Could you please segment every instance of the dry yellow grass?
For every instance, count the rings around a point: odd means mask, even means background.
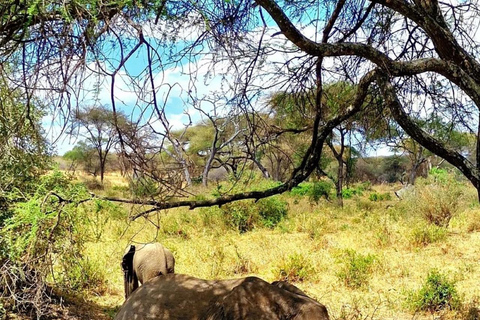
[[[363,197],[346,200],[343,209],[323,200],[317,205],[310,204],[307,198],[282,196],[289,204],[288,218],[274,229],[258,228],[242,234],[229,228],[223,223],[216,209],[175,209],[132,222],[127,219],[107,221],[101,242],[90,242],[87,251],[88,257],[97,261],[106,279],[106,291],[101,295],[91,297],[98,303],[110,307],[122,305],[123,300],[123,282],[120,262],[124,248],[131,242],[159,241],[172,250],[176,258],[176,272],[203,278],[232,278],[253,275],[272,281],[281,278],[281,272],[293,258],[301,261],[309,269],[304,280],[294,284],[328,307],[332,319],[433,319],[464,319],[461,311],[444,311],[435,315],[420,312],[415,314],[405,306],[408,293],[420,288],[430,270],[437,269],[456,281],[456,287],[464,305],[471,304],[480,297],[480,228],[476,228],[476,221],[480,216],[479,205],[471,205],[474,201],[474,192],[465,186],[465,196],[456,216],[452,219],[444,237],[436,242],[423,245],[416,244],[412,230],[423,230],[425,223],[417,210],[415,199],[400,201],[394,197],[389,201],[373,202],[368,200],[368,191]],[[359,288],[350,288],[337,276],[344,263],[341,254],[351,249],[359,254],[376,256],[366,285]],[[389,192],[393,187],[380,187],[377,192]]]

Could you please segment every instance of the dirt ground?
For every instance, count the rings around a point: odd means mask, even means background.
[[[68,302],[62,301],[49,305],[48,315],[43,319],[54,320],[111,320],[117,311],[116,308],[106,308],[88,301],[82,301],[79,299],[74,299]],[[12,314],[10,313],[6,315],[5,320],[28,320],[37,318],[35,314]]]

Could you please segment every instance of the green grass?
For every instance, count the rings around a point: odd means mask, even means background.
[[[433,313],[445,319],[467,319],[478,310],[475,302],[480,297],[478,255],[474,244],[480,242],[480,230],[476,221],[480,214],[479,205],[473,205],[475,193],[470,186],[454,186],[463,190],[447,226],[438,226],[427,219],[420,204],[425,198],[412,196],[403,200],[381,195],[390,194],[400,186],[370,186],[344,202],[344,208],[339,208],[334,201],[312,201],[308,192],[289,193],[259,202],[244,201],[218,207],[194,209],[180,208],[159,212],[132,222],[127,217],[145,209],[128,206],[110,206],[101,202],[88,213],[91,223],[88,231],[91,236],[86,244],[85,257],[85,273],[73,269],[81,283],[83,276],[90,276],[102,290],[87,289],[83,294],[89,299],[109,310],[114,310],[123,303],[123,281],[120,262],[124,249],[130,241],[139,242],[159,241],[172,251],[176,259],[176,272],[203,278],[231,278],[255,275],[270,281],[288,279],[311,296],[327,306],[332,319],[431,319]],[[426,307],[421,309],[418,304],[406,303],[406,293],[420,292],[431,270],[438,270],[439,274],[448,274],[455,279],[454,286],[458,303],[445,308]],[[127,193],[125,185],[112,183],[102,192],[121,195]],[[202,194],[211,197],[211,191],[202,190]]]

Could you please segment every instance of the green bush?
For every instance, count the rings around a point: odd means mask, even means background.
[[[443,227],[439,227],[435,225],[421,225],[412,229],[411,238],[411,242],[416,246],[426,246],[432,243],[444,240],[447,236],[447,230]]]
[[[310,194],[313,184],[311,183],[303,182],[291,189],[290,194],[294,196],[304,196]]]
[[[331,190],[333,189],[333,185],[331,182],[327,181],[318,181],[313,184],[313,186],[308,194],[309,196],[309,201],[318,204],[319,200],[323,197],[328,200],[330,197]]]
[[[338,262],[343,263],[343,265],[339,272],[337,273],[337,277],[344,282],[347,287],[354,288],[359,288],[368,284],[369,278],[371,273],[373,269],[373,265],[377,258],[373,255],[369,254],[367,255],[363,255],[359,253],[352,249],[348,249],[338,258]]]
[[[130,181],[129,185],[130,191],[134,197],[139,198],[153,198],[159,194],[159,190],[158,185],[156,181],[148,177],[141,177]]]
[[[262,224],[266,227],[273,228],[287,215],[288,211],[287,202],[281,200],[277,197],[269,197],[271,198],[261,199],[256,203],[256,207],[260,216]]]
[[[98,199],[93,199],[92,204],[93,210],[89,210],[88,216],[89,226],[95,240],[98,241],[102,239],[105,230],[107,226],[110,219],[118,220],[126,218],[128,216],[128,212],[122,207],[109,201],[102,200]]]
[[[391,196],[391,194],[387,192],[388,193],[380,193],[374,192],[369,195],[369,200],[372,201],[388,201],[392,199]]]
[[[35,192],[25,200],[17,202],[12,208],[14,214],[4,221],[4,226],[0,231],[0,238],[2,242],[4,260],[8,262],[8,266],[0,270],[0,298],[19,300],[17,308],[25,310],[34,310],[39,318],[44,313],[48,301],[47,284],[54,282],[58,286],[71,292],[97,285],[101,279],[102,275],[95,276],[91,269],[80,277],[73,271],[87,263],[84,256],[84,245],[89,239],[88,229],[89,221],[87,213],[91,210],[90,202],[84,202],[91,197],[84,185],[73,183],[60,172],[56,171],[51,174],[40,178]],[[14,286],[7,282],[7,279],[18,279]]]
[[[459,309],[461,302],[453,281],[448,280],[445,275],[434,269],[430,271],[424,284],[420,290],[411,294],[408,300],[409,300],[410,306],[416,311],[423,311],[436,312],[445,309]]]
[[[307,182],[303,182],[301,183],[290,191],[290,194],[294,196],[308,196],[310,202],[319,204],[318,203],[323,196],[327,200],[331,198],[331,192],[334,186],[332,182],[328,181],[317,181],[313,183]]]
[[[238,201],[223,205],[222,210],[226,219],[225,224],[243,233],[252,230],[258,223],[260,219],[256,207],[252,201]]]
[[[106,281],[105,283],[106,276],[102,268],[95,262],[85,258],[81,259],[76,259],[76,257],[72,260],[63,260],[63,272],[59,273],[58,279],[57,281],[59,285],[65,287],[69,290],[79,291],[80,290],[93,290],[101,295],[106,289]]]
[[[348,188],[348,187],[342,189],[342,195],[343,199],[350,199],[354,196],[362,196],[363,194],[362,189],[360,188]]]
[[[294,254],[288,256],[282,263],[278,268],[278,279],[280,280],[298,282],[311,279],[315,273],[315,269],[312,265],[312,262],[301,254]]]

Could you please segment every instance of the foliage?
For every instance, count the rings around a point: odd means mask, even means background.
[[[93,175],[96,176],[99,169],[99,165],[97,157],[95,157],[95,149],[92,147],[87,145],[84,141],[80,141],[72,150],[66,152],[62,157],[70,162],[70,169],[74,172],[79,165],[82,165],[84,170]]]
[[[390,183],[399,182],[397,181],[402,181],[402,175],[406,170],[407,162],[406,164],[407,160],[406,158],[395,155],[393,156],[388,157],[384,160],[384,164],[383,171],[385,172],[386,176],[386,181]]]
[[[387,192],[385,193],[380,193],[374,192],[369,195],[369,200],[372,201],[387,201],[392,199],[391,194]]]
[[[443,274],[435,269],[430,271],[424,284],[417,292],[412,293],[408,300],[413,310],[428,311],[432,313],[445,309],[459,309],[461,303],[460,298],[455,287],[455,282],[451,281]]]
[[[11,89],[4,77],[0,77],[0,194],[0,209],[6,205],[5,199],[5,195],[14,190],[18,190],[22,193],[32,191],[36,182],[36,178],[46,170],[51,163],[49,158],[51,151],[45,138],[43,130],[41,126],[41,119],[45,115],[43,106],[36,101],[29,106],[25,106],[20,89]]]
[[[417,226],[412,228],[411,233],[411,241],[413,245],[418,246],[426,246],[433,243],[444,240],[447,236],[447,231],[445,227],[441,227],[436,225],[429,224],[425,225],[421,224],[423,225]]]
[[[351,288],[359,288],[364,286],[368,284],[369,278],[371,273],[373,269],[374,262],[378,260],[374,255],[370,254],[366,255],[361,254],[352,249],[348,249],[341,254],[337,260],[344,265],[337,274],[337,277],[345,283],[345,285]]]
[[[333,187],[332,183],[329,181],[316,181],[318,182],[314,182],[313,186],[309,193],[309,198],[310,202],[314,202],[317,204],[322,197],[324,197],[328,200],[330,198],[330,194]]]
[[[363,190],[360,188],[348,188],[348,187],[342,189],[342,197],[345,199],[349,199],[353,197],[354,196],[359,196],[363,195]]]
[[[83,159],[88,154],[86,160],[91,161],[92,158],[96,158],[101,181],[103,184],[104,175],[109,152],[118,143],[119,139],[118,132],[123,131],[124,136],[130,136],[135,130],[132,125],[124,114],[120,112],[114,112],[103,106],[92,106],[83,109],[76,112],[75,117],[72,124],[73,130],[77,130],[78,133],[85,137],[85,143],[80,151],[83,153]],[[98,172],[94,170],[94,176]]]
[[[5,247],[1,259],[8,261],[8,269],[2,270],[0,286],[5,295],[10,298],[22,294],[22,298],[16,302],[19,309],[28,310],[34,309],[38,317],[44,313],[47,302],[40,299],[47,299],[46,289],[47,281],[55,282],[58,286],[67,290],[83,289],[99,285],[102,281],[90,267],[83,254],[84,246],[89,236],[85,228],[88,224],[87,210],[81,203],[90,197],[84,185],[73,183],[64,175],[57,170],[50,174],[40,178],[38,185],[32,196],[24,201],[16,203],[13,209],[14,214],[5,221],[5,226],[0,232],[0,238],[3,238]],[[5,279],[17,279],[14,286],[10,286]],[[28,292],[26,296],[23,290],[28,287]]]
[[[313,266],[311,261],[306,257],[300,254],[295,253],[287,257],[278,268],[278,279],[291,282],[300,282],[310,280],[315,273],[315,270]]]
[[[90,228],[92,235],[97,242],[101,240],[104,235],[107,226],[110,219],[124,219],[127,215],[124,208],[112,202],[98,199],[94,199],[91,204],[90,213],[87,218],[88,218],[88,224],[87,224]]]
[[[141,177],[131,180],[129,183],[130,192],[131,192],[134,198],[153,198],[159,194],[158,184],[155,180],[145,176],[146,177]]]
[[[323,196],[327,200],[331,198],[331,193],[334,186],[332,182],[328,181],[321,180],[312,183],[310,182],[303,182],[291,189],[290,194],[297,196],[308,196],[310,202],[318,204],[318,203]]]
[[[264,226],[269,228],[273,228],[283,219],[287,216],[288,211],[287,202],[281,200],[277,197],[272,197],[268,198],[262,199],[257,202],[255,206],[258,211],[260,218],[261,222]]]
[[[242,233],[253,230],[257,226],[263,226],[269,228],[273,228],[287,216],[288,210],[287,203],[281,200],[277,197],[268,198],[262,199],[256,202],[250,201],[242,201],[230,203],[222,206],[221,209],[223,213],[226,225],[231,227],[239,231]]]
[[[431,171],[430,176],[425,179],[417,179],[416,190],[418,201],[418,207],[426,221],[441,227],[445,227],[448,226],[451,219],[457,213],[457,209],[462,195],[461,183],[455,179],[453,175],[442,169],[435,169]]]
[[[226,224],[242,233],[253,230],[256,225],[259,221],[259,217],[258,212],[255,206],[252,201],[239,201],[223,205],[221,208],[224,214],[226,220]]]
[[[312,186],[312,184],[307,182],[303,182],[291,189],[290,194],[296,196],[303,196],[307,195],[311,192]]]

